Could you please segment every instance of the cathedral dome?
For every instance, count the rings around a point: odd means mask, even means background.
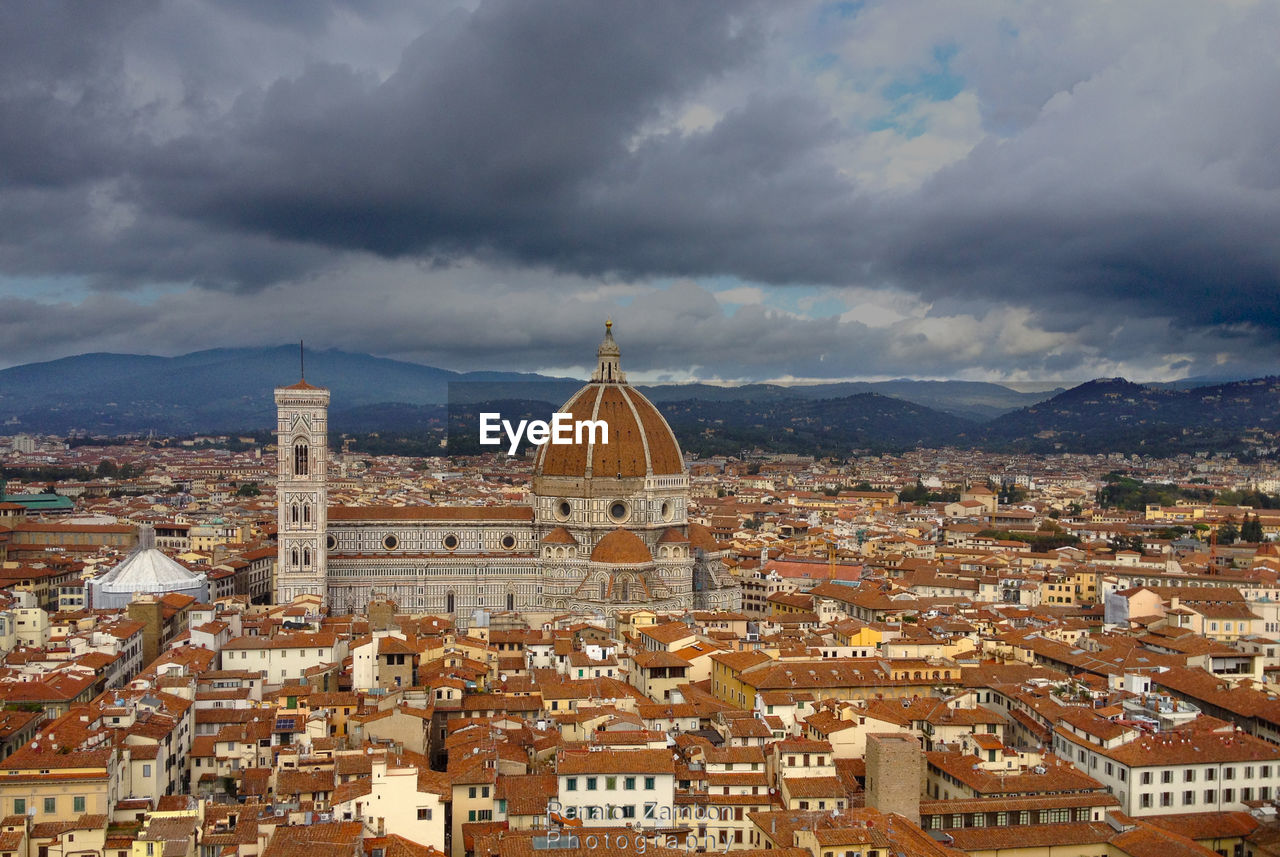
[[[556,527],[540,540],[545,544],[554,544],[577,545],[578,543],[571,533],[562,527]]]
[[[590,555],[590,561],[609,564],[635,564],[652,562],[652,555],[643,540],[628,530],[618,529],[612,531],[601,539]]]
[[[724,549],[719,544],[710,529],[692,521],[688,526],[689,539],[692,547],[709,552],[716,552]]]
[[[685,473],[683,457],[673,432],[657,408],[643,395],[629,384],[620,368],[620,353],[612,334],[610,321],[598,352],[598,364],[592,380],[558,410],[571,414],[574,422],[586,420],[604,421],[608,426],[608,443],[544,444],[539,449],[534,468],[534,476],[582,478],[594,476],[619,478],[681,475]]]

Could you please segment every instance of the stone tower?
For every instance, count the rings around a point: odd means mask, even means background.
[[[327,412],[330,396],[329,391],[303,381],[276,389],[278,464],[277,476],[278,554],[275,603],[287,603],[301,595],[318,595],[324,603],[327,599],[327,489],[326,485],[327,449]]]
[[[911,735],[894,733],[868,734],[866,744],[866,780],[865,805],[885,813],[896,813],[910,819],[914,824],[920,825],[920,802],[926,776],[926,769],[923,751],[917,739]]]

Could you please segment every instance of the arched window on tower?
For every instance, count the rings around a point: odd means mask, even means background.
[[[514,593],[507,593],[506,598],[506,611],[513,611],[515,608],[515,598]]]
[[[299,564],[299,552],[297,548],[293,548],[291,552],[291,564],[296,568]]]
[[[311,523],[311,509],[309,505],[303,505],[302,510],[302,519],[304,523]]]
[[[299,511],[299,507],[296,503],[291,505],[290,510],[290,519],[292,523],[298,523],[300,519]]]
[[[599,585],[599,600],[605,600],[607,596],[607,580],[601,578]]]
[[[455,594],[451,592],[446,595],[446,613],[455,613],[456,602]]]
[[[309,548],[303,548],[303,567],[311,567],[311,553]]]
[[[297,442],[294,447],[294,466],[293,470],[295,476],[305,476],[309,475],[309,450],[306,442]]]
[[[629,601],[629,579],[624,578],[621,583],[621,588],[620,597],[622,601]]]

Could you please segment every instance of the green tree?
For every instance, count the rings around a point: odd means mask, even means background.
[[[1125,550],[1142,552],[1143,547],[1142,536],[1134,534],[1118,536],[1112,539],[1109,544],[1113,551],[1120,551]]]
[[[96,471],[98,477],[103,478],[116,478],[119,474],[119,467],[114,461],[107,459],[103,459],[99,464]]]
[[[1260,519],[1256,514],[1250,517],[1246,515],[1245,519],[1240,528],[1240,537],[1242,541],[1252,543],[1260,543],[1265,539]]]
[[[1240,539],[1240,531],[1233,517],[1229,516],[1223,524],[1219,525],[1217,532],[1218,540],[1219,544],[1231,545]]]

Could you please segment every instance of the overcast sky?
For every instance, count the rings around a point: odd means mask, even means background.
[[[921,377],[1063,382],[1117,374],[1141,380],[1272,373],[1280,366],[1280,51],[1280,4],[1274,2],[970,3],[703,3],[612,0],[263,3],[259,0],[6,4],[0,35],[0,366],[94,351],[170,354],[221,346],[307,342],[461,369],[582,371],[609,315],[633,378],[776,379]]]

